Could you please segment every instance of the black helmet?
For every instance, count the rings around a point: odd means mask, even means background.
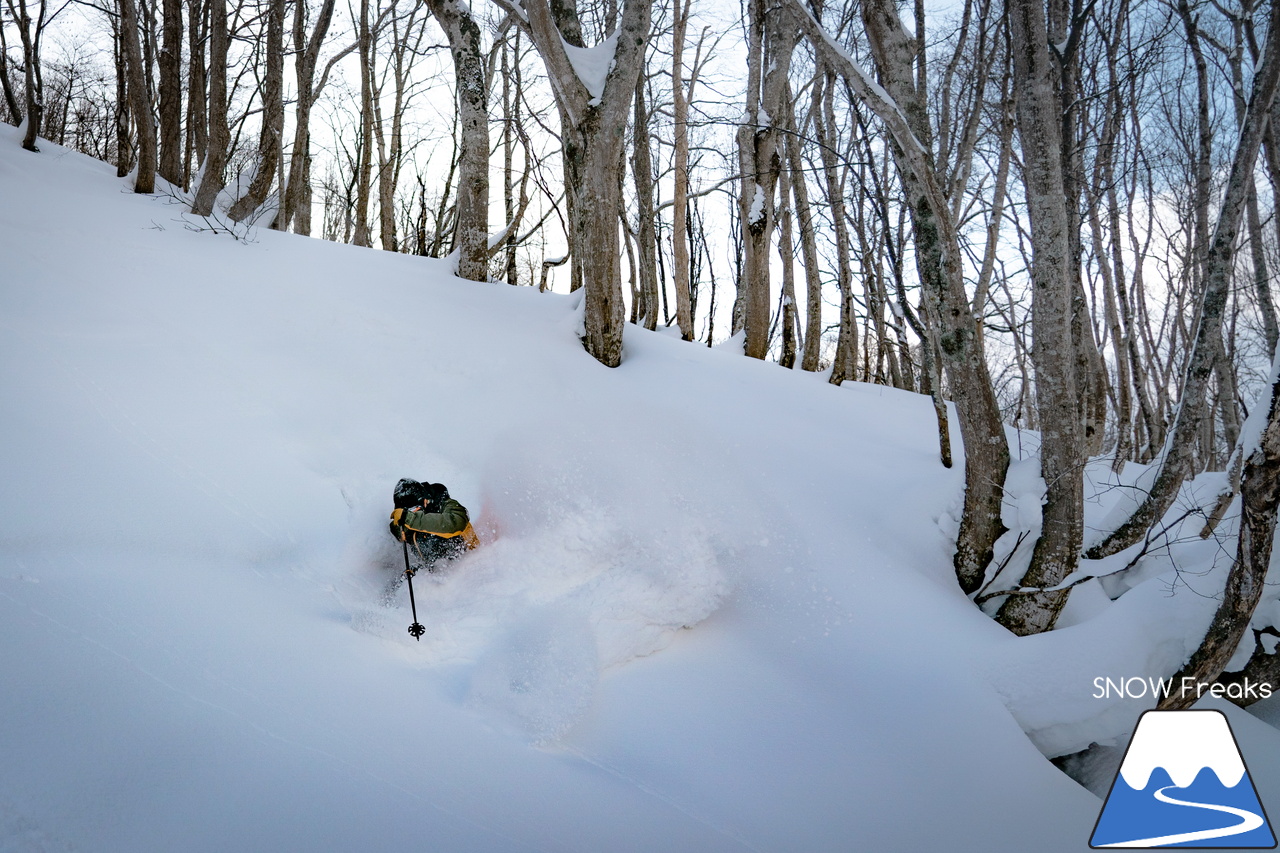
[[[446,487],[442,484],[433,484],[427,483],[422,485],[422,504],[426,507],[438,510],[444,501],[450,497]]]
[[[398,508],[407,508],[420,506],[439,507],[449,496],[447,488],[442,484],[425,483],[403,477],[397,484],[393,493],[394,506]]]
[[[399,508],[407,508],[419,505],[422,501],[424,484],[412,479],[402,478],[396,485],[393,495],[394,507]]]

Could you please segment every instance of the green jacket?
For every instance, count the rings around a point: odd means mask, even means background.
[[[418,508],[406,508],[400,522],[407,530],[443,536],[460,536],[469,525],[469,516],[465,507],[457,501],[448,497],[443,503],[439,512],[428,512]]]
[[[399,525],[405,533],[427,534],[445,539],[460,537],[468,549],[474,548],[480,543],[470,523],[468,512],[462,504],[451,498],[446,498],[439,512],[428,512],[418,508],[411,508],[403,510],[399,518]],[[393,525],[396,517],[393,513]]]

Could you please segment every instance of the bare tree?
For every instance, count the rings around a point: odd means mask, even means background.
[[[126,70],[128,92],[137,134],[137,155],[135,187],[135,193],[149,194],[154,192],[157,163],[157,138],[143,56],[139,38],[139,23],[134,0],[119,0],[121,34],[123,54]]]
[[[917,266],[927,299],[938,317],[940,351],[950,374],[965,450],[965,501],[954,562],[958,580],[967,593],[979,589],[997,540],[1005,531],[1001,518],[1004,482],[1009,462],[1008,446],[968,296],[965,291],[957,225],[929,143],[932,138],[924,97],[913,72],[918,43],[905,33],[893,4],[884,0],[869,0],[863,4],[863,18],[884,86],[877,85],[838,42],[829,35],[798,0],[791,0],[791,8],[825,63],[838,70],[862,103],[872,110],[894,140],[893,152],[906,191],[915,233]]]
[[[433,15],[440,24],[449,43],[454,65],[457,106],[460,124],[461,148],[459,159],[454,250],[457,254],[457,275],[466,279],[484,281],[488,279],[489,237],[488,216],[489,194],[489,166],[488,87],[480,29],[466,0],[428,0]]]
[[[1280,72],[1280,4],[1273,4],[1266,46],[1261,63],[1254,76],[1253,85],[1216,224],[1204,262],[1205,281],[1198,307],[1199,318],[1182,385],[1182,397],[1160,457],[1156,476],[1145,498],[1124,523],[1085,553],[1094,560],[1115,553],[1137,542],[1172,506],[1182,482],[1191,474],[1196,435],[1204,417],[1209,382],[1222,346],[1222,325],[1234,263],[1234,249],[1259,147],[1270,118]]]
[[[673,10],[672,86],[673,136],[673,188],[672,273],[675,291],[677,325],[684,340],[691,341],[694,335],[690,295],[690,260],[687,233],[688,229],[689,117],[689,93],[685,91],[684,74],[684,53],[692,0],[675,0]],[[691,89],[695,81],[689,81]]]
[[[588,352],[606,366],[617,366],[622,360],[622,334],[625,321],[621,285],[618,213],[621,203],[620,176],[626,128],[649,37],[651,0],[625,0],[618,26],[605,41],[588,52],[583,43],[581,22],[573,0],[529,0],[520,7],[508,0],[494,0],[518,21],[533,41],[545,64],[560,114],[570,221],[570,245],[577,278],[586,287],[584,344]]]
[[[183,39],[182,0],[163,0],[162,26],[163,44],[159,54],[159,154],[158,171],[161,177],[177,187],[185,183],[183,159],[182,116],[182,63]]]
[[[1023,584],[1039,588],[1052,587],[1076,569],[1083,535],[1083,453],[1079,420],[1076,349],[1073,343],[1073,262],[1063,163],[1062,105],[1042,0],[1006,0],[1006,15],[1009,25],[1018,122],[1033,253],[1031,275],[1033,295],[1033,356],[1036,372],[1036,399],[1042,437],[1040,456],[1042,476],[1047,486],[1042,530]],[[1051,628],[1068,596],[1068,592],[1007,597],[996,618],[1016,634],[1038,633]]]
[[[353,42],[329,59],[318,82],[316,76],[321,50],[332,22],[335,0],[322,0],[311,33],[307,34],[307,5],[305,0],[296,0],[293,24],[293,42],[297,91],[297,99],[294,117],[294,133],[285,192],[277,222],[282,230],[292,226],[297,233],[307,235],[311,233],[311,208],[312,200],[311,177],[311,113],[323,90],[334,64],[356,49]]]
[[[1222,600],[1200,645],[1174,678],[1174,683],[1182,685],[1186,677],[1197,683],[1217,680],[1240,645],[1264,592],[1273,549],[1280,503],[1280,358],[1273,361],[1269,388],[1257,408],[1256,419],[1261,422],[1248,447],[1243,448],[1244,463],[1241,490],[1241,522],[1235,558],[1227,577]],[[1280,653],[1269,653],[1256,635],[1254,651],[1243,670],[1224,678],[1226,683],[1241,682],[1249,678],[1271,680],[1280,674]],[[1199,691],[1192,693],[1180,691],[1167,696],[1160,704],[1160,709],[1175,710],[1188,707],[1199,698]]]
[[[240,222],[250,218],[265,204],[275,180],[282,152],[284,112],[283,107],[283,36],[286,0],[268,0],[264,56],[265,72],[262,90],[262,123],[253,177],[244,194],[229,207],[228,214],[233,221]]]
[[[227,0],[209,0],[210,20],[210,34],[208,111],[209,115],[208,144],[201,168],[200,178],[192,204],[192,213],[207,217],[212,214],[216,200],[225,185],[224,175],[231,138],[228,119],[227,78],[227,61],[230,39],[227,11]]]
[[[745,329],[744,354],[762,360],[768,352],[770,311],[770,255],[775,222],[776,188],[781,165],[779,143],[780,129],[786,121],[786,94],[792,54],[799,39],[799,31],[789,15],[767,14],[765,0],[751,0],[749,11],[748,78],[744,119],[738,130],[738,146],[741,187],[739,193],[739,215],[743,225],[743,261],[739,285],[742,323]]]
[[[22,44],[25,79],[26,125],[21,147],[29,151],[38,152],[37,139],[40,133],[45,109],[43,74],[41,59],[41,43],[47,20],[47,1],[38,0],[38,11],[33,21],[27,0],[6,0],[11,17],[17,23]],[[10,107],[16,116],[20,115],[16,102],[8,90],[8,76],[5,72],[6,95],[9,99]]]

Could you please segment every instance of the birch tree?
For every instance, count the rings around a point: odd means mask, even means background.
[[[621,207],[621,184],[625,132],[649,39],[651,0],[624,0],[619,26],[601,43],[588,51],[582,40],[582,24],[573,0],[528,0],[520,7],[508,0],[494,0],[515,17],[535,45],[545,65],[560,115],[570,229],[569,242],[577,279],[585,289],[584,346],[591,355],[610,368],[620,365],[622,358],[622,335],[625,319],[621,282],[618,212]]]
[[[456,98],[460,126],[461,148],[459,155],[454,250],[457,255],[457,274],[463,278],[479,281],[487,281],[488,249],[489,164],[488,91],[480,29],[466,0],[428,0],[432,13],[444,31],[449,44],[454,66]]]
[[[1036,588],[1052,587],[1076,569],[1083,535],[1083,460],[1078,399],[1076,348],[1073,343],[1073,276],[1079,268],[1073,261],[1063,162],[1062,107],[1042,0],[1007,0],[1006,17],[1009,23],[1016,108],[1032,243],[1033,339],[1032,354],[1036,372],[1036,399],[1042,437],[1040,453],[1042,476],[1047,488],[1042,514],[1042,530],[1022,584]],[[1038,633],[1051,628],[1067,598],[1068,592],[1007,597],[996,618],[1016,634]]]
[[[139,38],[139,24],[135,0],[118,0],[120,19],[122,52],[126,73],[128,95],[137,134],[135,193],[149,194],[154,192],[157,163],[157,139],[142,49]]]
[[[180,188],[185,182],[185,170],[183,162],[182,109],[183,82],[182,77],[183,30],[182,0],[162,0],[162,23],[163,41],[158,61],[159,79],[159,134],[158,171],[161,177]]]
[[[226,0],[209,0],[210,20],[209,51],[209,75],[208,108],[209,116],[208,145],[200,173],[201,177],[192,204],[192,213],[207,217],[212,214],[217,197],[226,184],[224,177],[231,137],[228,121],[227,77],[227,62],[230,40]]]
[[[776,190],[781,164],[779,150],[780,127],[785,123],[787,82],[792,53],[799,39],[799,30],[790,16],[766,13],[766,0],[751,0],[749,8],[748,80],[745,114],[737,132],[740,174],[739,211],[743,234],[743,259],[739,285],[743,324],[745,331],[744,354],[762,360],[768,352],[770,311],[770,257],[776,214]]]

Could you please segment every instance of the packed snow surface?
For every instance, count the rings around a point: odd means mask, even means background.
[[[44,143],[41,155],[22,151],[12,129],[0,127],[0,441],[0,684],[0,849],[8,851],[446,850],[457,851],[1084,851],[1101,801],[1046,760],[1104,740],[1120,746],[1148,701],[1092,698],[1095,676],[1168,675],[1186,653],[1185,631],[1208,624],[1216,567],[1175,585],[1159,551],[1123,582],[1093,581],[1062,632],[1014,639],[957,590],[950,559],[963,476],[940,465],[931,402],[920,395],[807,375],[628,326],[624,365],[609,371],[582,352],[580,298],[452,279],[444,263],[193,219],[174,198],[134,196],[112,168]],[[471,510],[485,546],[415,584],[417,614],[428,633],[415,643],[399,548],[386,531],[393,484],[403,476],[442,482]],[[1264,802],[1280,793],[1280,748],[1270,724],[1231,710]],[[1005,522],[1031,530],[1039,523],[1032,436],[1010,434],[1019,461]],[[999,556],[1011,567],[1025,558],[1012,529]]]

